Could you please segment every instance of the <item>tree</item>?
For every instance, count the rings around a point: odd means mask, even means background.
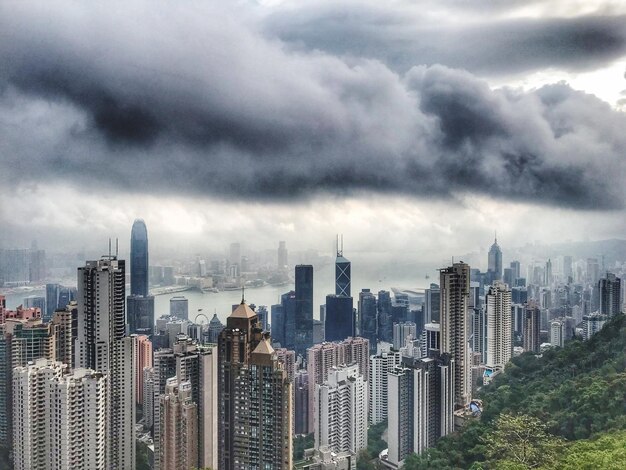
[[[546,432],[546,425],[536,418],[521,414],[516,415],[506,414],[501,414],[495,421],[493,430],[488,433],[483,437],[487,459],[495,468],[505,470],[532,469],[555,461],[559,450],[563,447],[563,440]]]

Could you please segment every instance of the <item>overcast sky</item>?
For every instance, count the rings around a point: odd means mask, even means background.
[[[626,189],[626,5],[623,1],[523,0],[330,1],[312,0],[249,2],[204,1],[192,2],[150,1],[93,2],[48,0],[39,2],[3,0],[0,11],[0,244],[13,247],[28,246],[33,238],[48,250],[101,246],[109,235],[126,243],[134,218],[145,218],[153,249],[197,250],[204,246],[223,247],[234,240],[259,248],[272,248],[285,239],[291,249],[330,249],[335,233],[342,233],[353,250],[408,251],[427,260],[487,247],[497,229],[501,244],[519,245],[529,240],[624,238]]]

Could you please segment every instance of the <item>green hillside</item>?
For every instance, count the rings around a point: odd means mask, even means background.
[[[527,353],[513,359],[504,373],[496,377],[491,385],[483,387],[480,394],[485,406],[481,419],[471,423],[461,432],[440,440],[437,447],[417,456],[406,459],[405,470],[427,469],[488,468],[516,470],[530,468],[626,468],[625,460],[626,433],[619,431],[626,430],[626,318],[619,314],[604,326],[603,330],[586,342],[575,340],[570,342],[563,348],[550,349],[540,357]],[[529,462],[514,456],[518,463],[507,459],[507,452],[514,453],[514,443],[520,442],[519,435],[527,433],[529,426],[534,427],[528,445],[523,451],[529,454],[537,450],[538,460]],[[582,458],[586,455],[597,463],[605,459],[613,466],[587,466]]]

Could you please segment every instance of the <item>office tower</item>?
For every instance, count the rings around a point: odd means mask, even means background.
[[[280,304],[275,304],[271,306],[271,337],[275,344],[286,345],[285,334],[285,316],[283,307],[282,303]]]
[[[509,286],[513,286],[514,285],[513,272],[512,268],[508,267],[510,268],[504,268],[503,271],[503,282]]]
[[[325,339],[325,326],[323,322],[319,320],[314,319],[313,322],[313,344],[317,344],[321,343],[326,340]]]
[[[351,265],[350,261],[343,257],[343,236],[341,239],[341,247],[337,241],[337,255],[335,265],[335,295],[340,296],[351,297]]]
[[[423,336],[422,357],[431,357],[433,353],[441,354],[441,337],[440,324],[436,323],[427,323],[424,329]]]
[[[511,290],[512,299],[512,303],[515,304],[523,304],[527,302],[528,300],[528,289],[525,287],[513,287]]]
[[[513,281],[521,277],[521,265],[519,261],[513,261],[511,262],[510,263],[510,267],[512,270],[512,277]]]
[[[144,335],[138,335],[135,344],[137,349],[135,353],[137,360],[137,367],[135,372],[136,390],[136,400],[137,404],[142,405],[143,403],[144,389],[144,368],[153,368],[153,351],[152,344],[148,337]]]
[[[229,273],[231,277],[236,277],[240,275],[241,269],[241,248],[240,243],[236,242],[230,244],[229,255]]]
[[[573,278],[574,274],[573,271],[573,261],[572,256],[564,256],[563,261],[563,268],[564,282],[567,283],[573,282]]]
[[[131,232],[130,251],[130,263],[131,277],[130,281],[131,287],[131,295],[136,296],[141,296],[145,297],[149,296],[149,266],[148,243],[147,229],[143,219],[136,219],[133,224]]]
[[[219,468],[225,470],[242,470],[252,468],[292,469],[292,423],[293,415],[290,383],[285,370],[270,343],[270,337],[259,328],[257,315],[242,300],[240,306],[228,317],[226,328],[220,333],[218,342],[219,382],[219,421],[221,425],[219,431]]]
[[[454,375],[454,363],[451,355],[444,355],[418,359],[404,358],[401,365],[389,374],[389,396],[388,461],[398,468],[402,466],[405,458],[413,452],[418,454],[435,445],[438,439],[452,432],[454,427],[453,418],[455,389]]]
[[[326,341],[338,341],[354,335],[354,325],[355,319],[353,305],[353,298],[340,295],[326,295],[325,337]]]
[[[23,306],[26,308],[37,308],[41,310],[42,316],[46,314],[47,310],[46,309],[46,302],[45,297],[32,295],[27,297],[23,299]],[[44,321],[49,321],[49,319],[44,318]]]
[[[107,429],[107,466],[112,469],[120,470],[134,468],[135,464],[134,424],[136,395],[135,389],[136,351],[134,344],[136,337],[125,337],[126,325],[124,298],[125,290],[125,262],[113,256],[108,256],[96,261],[87,261],[85,266],[78,268],[78,335],[75,350],[75,363],[78,367],[91,369],[108,375],[109,395],[109,407]]]
[[[177,377],[167,379],[165,394],[160,396],[159,401],[162,431],[158,448],[160,453],[159,458],[161,470],[186,470],[197,467],[198,457],[198,405],[192,401],[192,384],[184,381],[179,382]]]
[[[349,365],[355,363],[359,366],[359,372],[367,381],[369,377],[369,342],[367,339],[358,337],[350,337],[340,342],[328,342],[320,344],[316,344],[307,350],[307,368],[309,388],[309,397],[315,397],[315,386],[323,383],[327,380],[329,371],[332,367],[340,365]],[[315,410],[314,409],[314,400],[309,400],[309,432],[313,432]]]
[[[312,346],[313,342],[313,265],[296,265],[295,270],[295,339],[293,347],[297,354],[304,355],[308,347]]]
[[[295,397],[294,402],[294,408],[295,434],[300,435],[307,434],[309,431],[308,412],[309,402],[309,389],[308,372],[305,370],[298,370],[295,375],[294,386],[294,393]]]
[[[370,349],[370,353],[375,353],[378,340],[378,325],[377,300],[374,294],[368,289],[363,289],[359,294],[358,307],[359,329],[359,336],[369,339]]]
[[[586,340],[590,339],[592,335],[596,333],[601,330],[604,325],[608,320],[608,316],[597,313],[592,314],[583,316],[583,338]]]
[[[75,350],[75,345],[77,338],[78,306],[74,301],[64,309],[57,309],[54,313],[51,320],[52,332],[54,339],[55,354],[54,355],[55,360],[64,363],[70,368],[74,368]]]
[[[159,404],[159,396],[164,394],[168,379],[174,377],[181,381],[191,383],[192,400],[198,407],[198,468],[209,467],[218,468],[217,452],[218,440],[217,418],[218,414],[218,367],[216,346],[199,345],[184,335],[180,335],[173,348],[161,349],[154,352],[152,380],[152,386],[154,394],[152,419],[155,448],[155,470],[161,470],[160,453],[159,447],[161,440],[162,428]]]
[[[512,356],[511,294],[509,287],[502,282],[496,281],[488,290],[485,301],[487,321],[487,353],[486,363],[487,367],[504,370],[505,365],[509,362]]]
[[[378,316],[378,341],[390,342],[392,341],[393,333],[392,308],[390,292],[382,290],[378,292],[377,312]]]
[[[621,313],[622,309],[621,296],[621,279],[612,273],[607,273],[605,278],[600,279],[598,283],[599,299],[599,313],[606,315],[610,317],[615,315]]]
[[[39,359],[27,366],[17,367],[14,372],[13,383],[13,407],[16,412],[14,423],[14,459],[15,469],[69,470],[78,468],[101,470],[110,468],[107,461],[107,379],[102,373],[80,368],[69,372],[67,365],[44,359]]]
[[[359,372],[357,364],[347,366],[332,367],[325,383],[316,385],[315,394],[315,449],[326,447],[333,452],[349,452],[355,455],[367,447],[367,434],[368,406],[367,393],[368,385],[366,380]]]
[[[53,283],[47,283],[46,286],[46,302],[45,319],[51,319],[56,308],[58,308],[59,303],[59,299],[60,285]]]
[[[470,267],[461,261],[450,267],[440,270],[441,314],[441,352],[450,354],[454,361],[455,375],[455,402],[457,407],[463,407],[469,404],[471,397],[471,379],[470,360],[468,352],[469,329],[468,312],[468,304],[470,281]]]
[[[538,353],[540,344],[540,332],[541,310],[538,304],[534,300],[524,304],[523,331],[523,343],[524,351],[530,351]]]
[[[393,348],[398,351],[402,348],[406,346],[406,340],[409,335],[411,335],[413,339],[417,338],[417,325],[413,322],[402,322],[398,323],[394,323],[393,328]]]
[[[269,313],[266,306],[262,305],[257,307],[251,306],[257,315],[260,327],[265,331],[269,331]]]
[[[280,344],[283,346],[291,349],[295,349],[296,337],[296,294],[293,290],[281,295],[282,317],[282,323],[283,329],[282,334],[284,341]]]
[[[587,283],[593,286],[597,285],[600,278],[600,266],[596,258],[588,258],[587,260],[586,279]]]
[[[480,353],[482,363],[486,363],[487,359],[488,342],[487,339],[487,316],[483,307],[470,309],[471,319],[471,348],[473,353]]]
[[[285,241],[279,241],[279,244],[277,256],[277,266],[279,270],[286,270],[288,267],[288,252]]]
[[[183,296],[175,296],[170,299],[170,316],[175,316],[181,319],[189,320],[188,307],[188,299]]]
[[[440,290],[438,285],[434,283],[431,283],[429,289],[425,289],[425,322],[427,323],[440,322]]]
[[[209,323],[208,332],[208,338],[207,342],[211,344],[217,344],[219,333],[223,330],[224,326],[219,319],[215,313],[213,317]]]
[[[65,308],[69,304],[77,300],[78,293],[77,288],[71,287],[60,287],[59,292],[58,305],[54,308]]]
[[[382,351],[377,355],[372,355],[370,359],[368,400],[369,406],[369,424],[374,425],[386,420],[388,416],[388,375],[395,367],[401,363],[401,353],[398,351]]]
[[[502,280],[502,252],[497,242],[497,237],[496,237],[493,244],[490,248],[488,255],[488,272],[490,275],[490,281],[495,280]]]
[[[551,259],[547,260],[544,272],[545,273],[544,284],[546,286],[550,286],[552,282],[553,277],[552,272],[552,265]]]
[[[145,297],[136,295],[127,296],[127,309],[128,317],[129,333],[133,334],[146,335],[150,336],[154,334],[154,325],[155,321],[154,316],[154,297],[152,296]]]

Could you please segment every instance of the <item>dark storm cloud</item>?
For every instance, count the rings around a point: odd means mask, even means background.
[[[462,68],[478,74],[507,75],[534,71],[549,67],[573,71],[592,70],[626,55],[626,15],[591,15],[569,18],[528,18],[476,19],[471,17],[465,22],[452,14],[433,18],[417,3],[414,8],[402,8],[402,3],[386,7],[365,2],[320,2],[285,11],[280,10],[266,18],[266,31],[289,43],[296,49],[317,49],[333,54],[373,58],[382,61],[395,70],[405,72],[417,64],[429,65],[440,64],[455,68]],[[494,12],[494,8],[505,8],[505,4],[490,5],[485,2],[464,2],[454,7]]]
[[[0,138],[1,169],[8,178],[53,182],[63,181],[88,190],[107,188],[162,194],[208,195],[227,198],[288,200],[308,198],[317,193],[351,194],[362,190],[422,197],[450,198],[463,193],[486,194],[497,198],[589,209],[624,207],[623,185],[626,118],[599,100],[562,84],[527,93],[493,89],[470,73],[441,66],[415,67],[400,75],[378,61],[340,58],[320,52],[294,51],[260,33],[257,19],[241,11],[211,3],[187,9],[170,3],[151,3],[129,6],[119,3],[116,8],[73,2],[71,14],[65,2],[48,2],[1,9],[0,74]]]

